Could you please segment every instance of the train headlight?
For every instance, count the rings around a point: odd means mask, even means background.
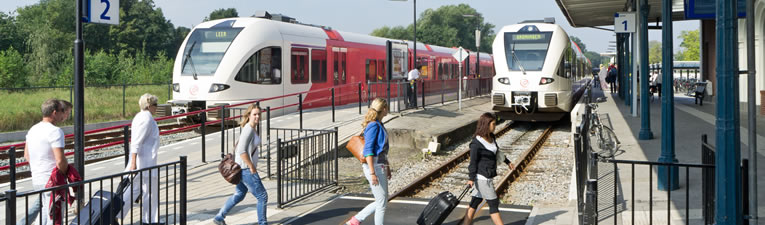
[[[498,82],[502,83],[503,84],[510,85],[510,82],[508,78],[502,77],[504,78],[498,78]]]
[[[180,84],[178,83],[173,83],[172,86],[174,92],[180,92]]]
[[[554,80],[553,78],[552,78],[541,78],[540,83],[538,84],[543,85],[549,84],[555,81]]]
[[[225,84],[212,84],[209,90],[209,93],[212,93],[222,91],[227,89],[231,87],[230,86]]]

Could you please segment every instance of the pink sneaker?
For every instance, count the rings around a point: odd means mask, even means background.
[[[355,218],[355,216],[351,218],[346,224],[347,225],[360,225],[360,221]]]

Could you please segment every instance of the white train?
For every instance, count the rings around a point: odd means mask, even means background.
[[[570,112],[575,102],[583,92],[583,84],[588,81],[585,79],[592,67],[590,62],[584,55],[576,44],[570,40],[568,34],[550,18],[540,21],[525,21],[521,23],[503,27],[498,33],[493,43],[494,63],[496,74],[493,80],[492,101],[494,110],[500,118],[522,121],[551,121],[558,120]]]
[[[331,105],[329,88],[335,88],[336,104],[341,105],[359,102],[359,95],[366,101],[367,82],[386,82],[386,43],[389,39],[334,30],[327,27],[297,23],[293,18],[260,12],[258,17],[230,18],[205,22],[194,27],[181,46],[175,61],[173,72],[173,99],[169,101],[175,114],[260,99],[271,99],[260,104],[264,107],[269,106],[278,109],[272,113],[277,115],[297,110],[298,97],[295,93],[304,92],[301,97],[306,109]],[[418,43],[417,64],[425,66],[422,77],[426,80],[457,80],[457,62],[451,55],[455,49]],[[407,42],[409,49],[405,46],[393,58],[392,80],[401,79],[414,65],[412,54],[413,42]],[[491,54],[481,53],[480,68],[470,67],[471,75],[478,71],[487,78],[493,75]],[[217,111],[208,112],[208,119],[218,119]],[[358,94],[358,83],[362,83],[362,95]],[[476,65],[475,52],[471,58],[472,65]],[[291,95],[283,98],[272,98],[283,95]],[[441,90],[425,90],[429,92]],[[398,93],[395,88],[392,93]]]

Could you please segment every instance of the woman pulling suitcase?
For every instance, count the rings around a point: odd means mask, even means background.
[[[473,140],[469,145],[470,149],[469,178],[467,184],[474,187],[472,194],[472,198],[470,202],[470,206],[463,219],[463,225],[467,225],[472,224],[473,217],[478,207],[483,200],[486,200],[490,209],[490,216],[494,224],[498,225],[503,223],[498,211],[499,201],[493,183],[493,179],[497,174],[496,169],[499,162],[505,162],[512,171],[513,166],[508,159],[503,156],[496,141],[494,133],[496,122],[496,117],[490,113],[484,113],[479,118]]]

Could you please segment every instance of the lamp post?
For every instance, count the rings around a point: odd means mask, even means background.
[[[480,68],[480,49],[481,29],[481,25],[483,24],[479,23],[475,31],[476,51],[476,65],[475,63],[476,77],[480,77],[480,72],[479,74]],[[466,18],[471,18],[476,17],[479,15],[477,14],[463,14],[462,16]]]
[[[413,34],[413,43],[414,41],[413,48],[413,58],[414,56],[413,63],[413,68],[417,67],[417,49],[416,45],[417,45],[416,26],[416,0],[413,0]],[[388,0],[391,1],[408,1],[406,0]]]

